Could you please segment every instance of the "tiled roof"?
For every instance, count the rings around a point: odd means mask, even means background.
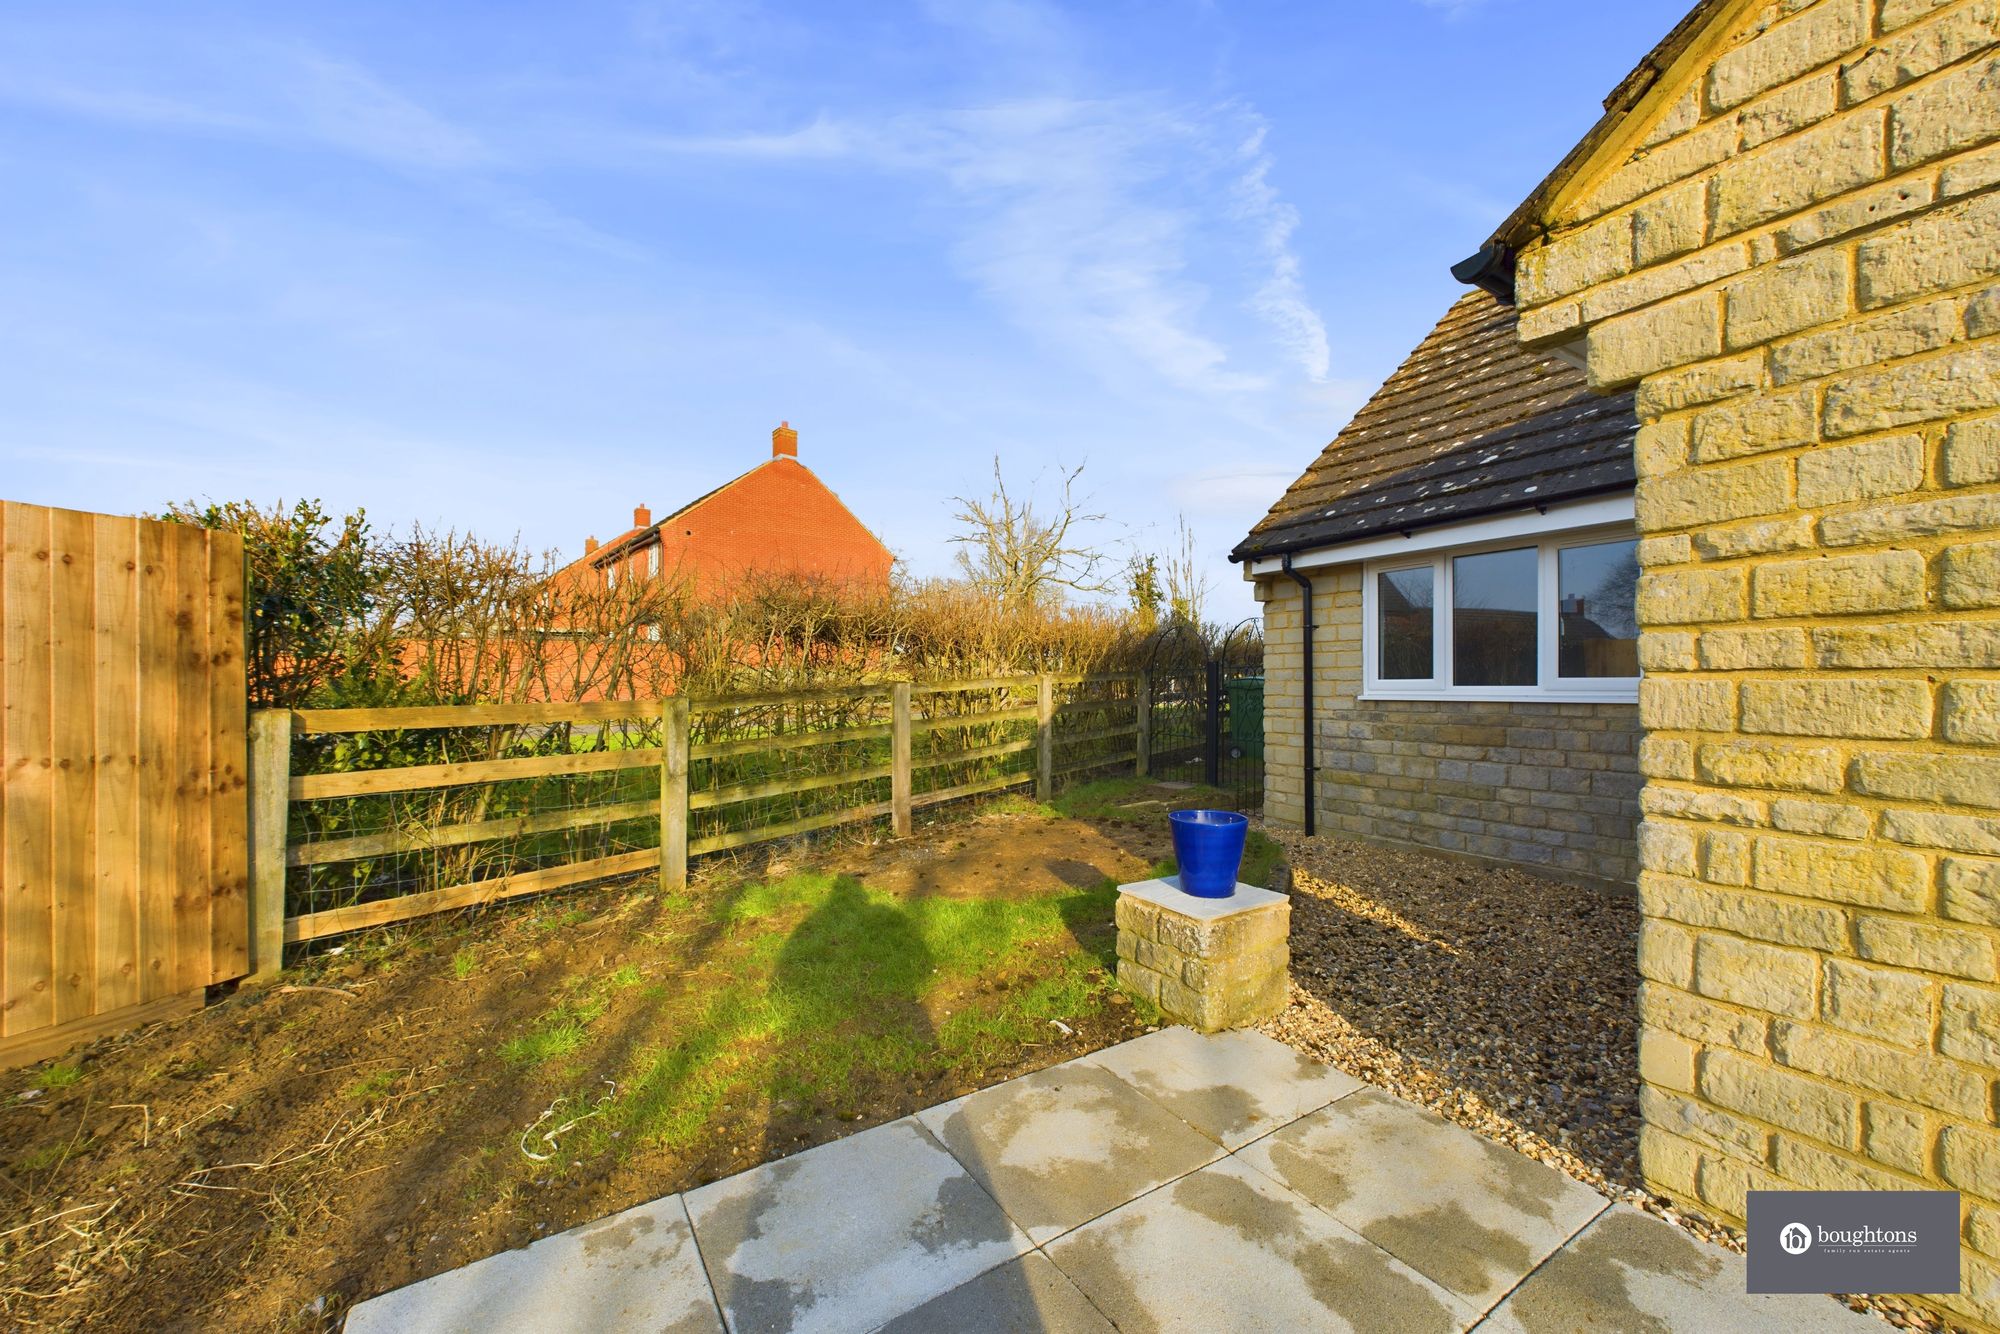
[[[1518,342],[1514,308],[1477,289],[1460,298],[1433,330],[1230,555],[1240,561],[1629,488],[1634,484],[1632,441],[1638,427],[1630,391],[1601,396],[1589,390],[1584,373],[1547,353],[1527,349]]]

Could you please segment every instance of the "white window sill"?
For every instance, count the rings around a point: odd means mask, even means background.
[[[1590,691],[1572,690],[1522,691],[1487,691],[1463,690],[1419,692],[1411,691],[1368,690],[1357,696],[1358,702],[1583,703],[1638,705],[1637,685],[1627,689]]]

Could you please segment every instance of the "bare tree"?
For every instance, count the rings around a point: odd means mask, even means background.
[[[1195,540],[1184,514],[1178,515],[1176,545],[1166,556],[1162,570],[1169,614],[1175,621],[1196,627],[1203,626],[1206,601],[1211,589],[1208,573],[1199,561]]]
[[[1009,492],[995,457],[992,494],[982,498],[955,497],[955,518],[959,524],[957,564],[969,583],[1004,606],[1014,608],[1059,601],[1064,590],[1088,593],[1108,592],[1111,585],[1104,573],[1109,557],[1102,549],[1088,544],[1082,534],[1091,525],[1104,521],[1105,515],[1089,510],[1089,497],[1078,497],[1074,487],[1084,468],[1059,470],[1060,488],[1051,509],[1039,510],[1033,493],[1018,499]]]

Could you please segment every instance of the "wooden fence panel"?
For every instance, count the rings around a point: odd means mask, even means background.
[[[212,795],[208,808],[209,980],[242,977],[251,971],[248,875],[247,701],[245,611],[246,567],[240,543],[210,541],[207,550],[206,628],[207,634],[209,746],[208,789]],[[223,663],[235,663],[234,671],[221,668]]]
[[[137,1004],[144,999],[139,835],[142,785],[139,770],[139,571],[140,549],[138,526],[127,519],[99,515],[94,519],[96,559],[94,570],[96,611],[94,669],[96,683],[94,729],[100,737],[128,739],[129,744],[100,746],[96,773],[98,1006],[108,1012]]]
[[[139,707],[137,747],[141,802],[137,839],[139,850],[138,881],[141,888],[141,1001],[155,1003],[175,993],[176,967],[175,897],[171,890],[175,876],[174,703],[177,675],[173,652],[175,634],[172,616],[155,612],[139,615]],[[141,607],[153,609],[171,605],[174,594],[173,572],[168,556],[171,535],[163,524],[139,526],[140,563],[136,595]]]
[[[49,721],[53,711],[50,602],[51,590],[46,512],[0,503],[0,530],[4,530],[4,546],[0,546],[0,616],[5,618],[4,662],[0,662],[0,715],[5,737],[0,743],[0,777],[4,777],[4,806],[0,806],[0,884],[7,900],[0,921],[6,978],[0,1009],[0,1038],[55,1025],[52,832],[54,778]]]
[[[53,757],[55,782],[50,811],[50,836],[54,997],[54,1023],[67,1024],[95,1013],[97,891],[95,857],[94,620],[94,536],[90,515],[68,510],[50,510],[49,521],[51,712],[48,722],[49,754]]]
[[[243,555],[238,537],[174,524],[0,502],[0,1066],[38,1059],[80,1040],[198,1003],[202,987],[248,971]]]

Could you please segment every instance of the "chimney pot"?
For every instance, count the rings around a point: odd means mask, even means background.
[[[595,553],[598,549],[600,544],[594,536],[588,536],[586,539],[585,554],[588,555]]]
[[[651,512],[648,506],[642,504],[635,507],[633,514],[633,527],[641,529],[650,527],[652,522]]]
[[[796,458],[798,454],[798,433],[786,421],[772,431],[772,458],[789,457]]]

